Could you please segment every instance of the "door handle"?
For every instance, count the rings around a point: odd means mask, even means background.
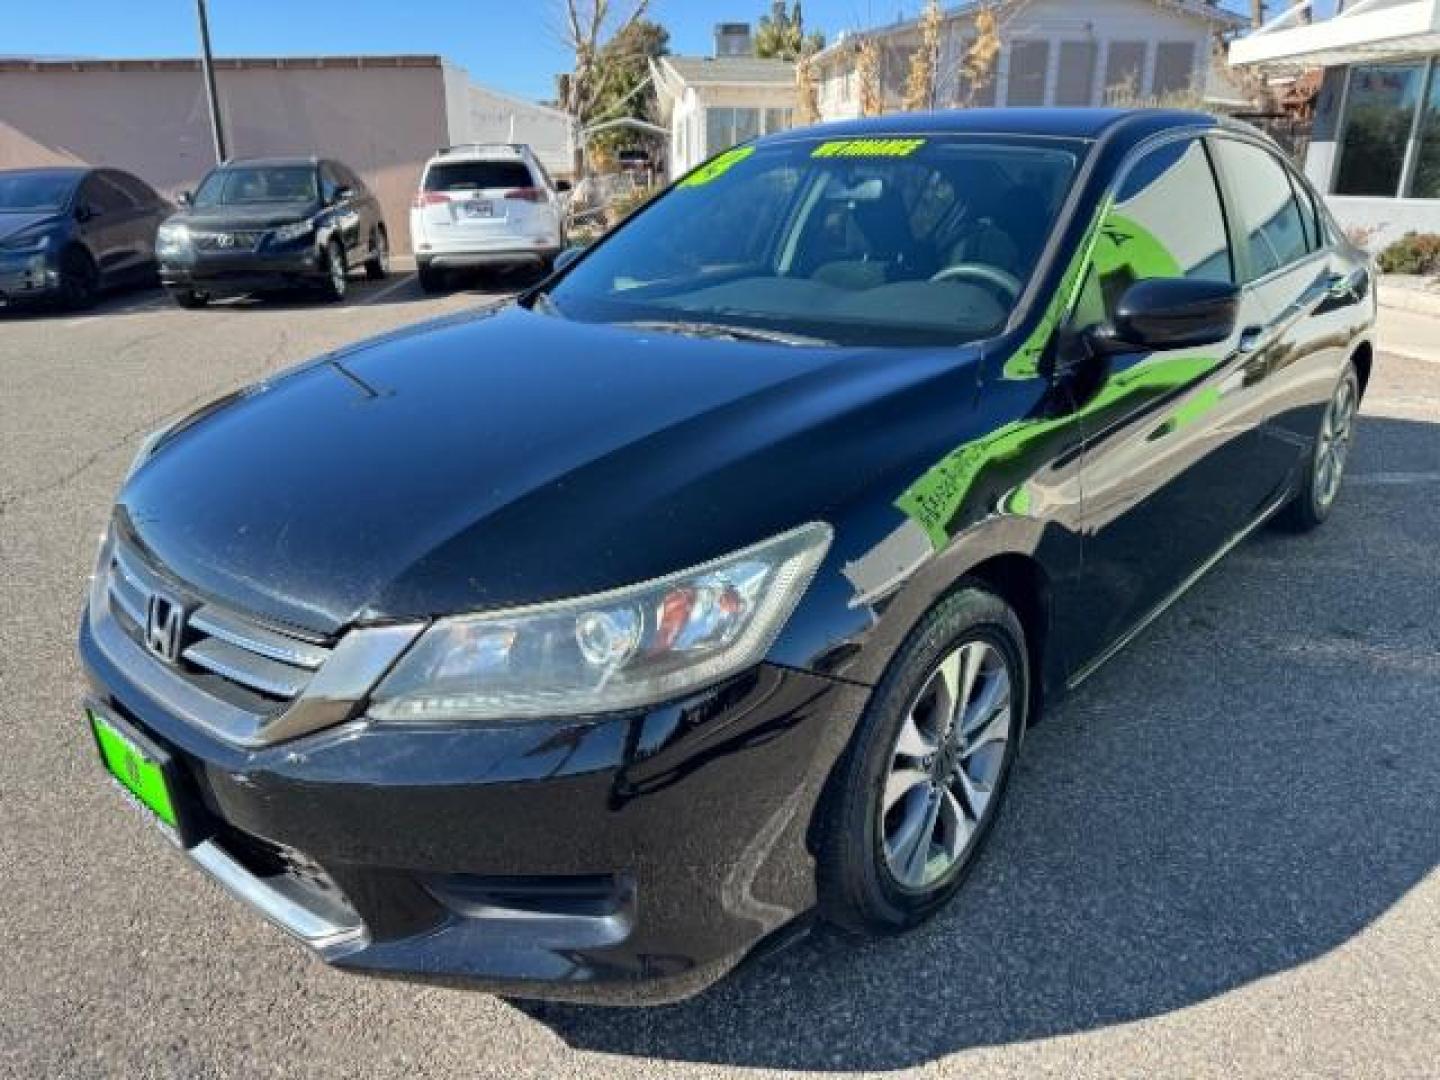
[[[1239,352],[1243,354],[1249,354],[1258,351],[1265,343],[1265,327],[1258,325],[1251,325],[1241,331],[1237,347]]]

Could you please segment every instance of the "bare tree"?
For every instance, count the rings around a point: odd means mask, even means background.
[[[804,48],[796,66],[796,74],[799,122],[804,125],[813,124],[820,120],[818,75],[815,60],[817,49]]]
[[[986,5],[976,13],[974,22],[976,36],[966,50],[960,66],[960,74],[964,91],[962,103],[963,107],[973,107],[980,94],[994,78],[996,62],[1002,47],[1002,41],[999,21],[992,7]]]
[[[911,55],[902,105],[904,111],[915,111],[933,108],[936,102],[936,90],[940,59],[940,33],[943,17],[939,0],[928,0],[919,19],[920,45]]]
[[[873,36],[867,35],[857,44],[856,67],[860,114],[865,117],[882,115],[884,109],[880,70],[881,57],[879,43]]]
[[[650,0],[622,0],[618,4],[608,0],[552,0],[559,8],[561,38],[574,59],[571,73],[560,78],[560,106],[579,125],[584,125],[592,116],[607,91],[608,73],[602,61],[602,52],[605,41],[626,31],[646,14]],[[576,150],[576,172],[581,172],[580,150]]]

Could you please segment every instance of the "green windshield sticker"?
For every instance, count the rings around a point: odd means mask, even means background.
[[[749,157],[754,153],[754,146],[742,146],[722,153],[678,183],[680,188],[691,188],[705,185],[718,178]]]
[[[848,157],[907,157],[926,144],[926,138],[893,139],[859,139],[826,141],[812,152],[812,158]]]

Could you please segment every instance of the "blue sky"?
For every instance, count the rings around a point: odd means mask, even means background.
[[[553,95],[553,75],[569,66],[557,33],[553,0],[209,0],[213,44],[217,55],[301,55],[349,53],[439,53],[467,68],[476,81],[526,97],[541,98]],[[197,47],[193,0],[0,0],[0,55],[125,58],[193,55]],[[769,8],[768,0],[652,0],[653,17],[670,28],[674,52],[707,54],[715,21],[754,21]],[[808,24],[834,37],[837,31],[887,23],[916,12],[921,0],[809,0],[803,4]]]

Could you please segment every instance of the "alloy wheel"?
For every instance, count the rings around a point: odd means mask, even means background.
[[[971,640],[960,645],[940,662],[908,708],[895,743],[880,803],[880,828],[886,864],[897,885],[910,890],[928,889],[961,863],[995,805],[1012,728],[1011,673],[1001,650],[984,640]]]
[[[1358,389],[1354,380],[1348,377],[1342,380],[1326,411],[1315,456],[1314,496],[1320,510],[1328,509],[1338,495],[1353,436],[1354,423],[1358,405]]]
[[[328,263],[332,295],[337,298],[344,297],[347,287],[347,270],[343,254],[337,245],[332,245],[330,249]]]

